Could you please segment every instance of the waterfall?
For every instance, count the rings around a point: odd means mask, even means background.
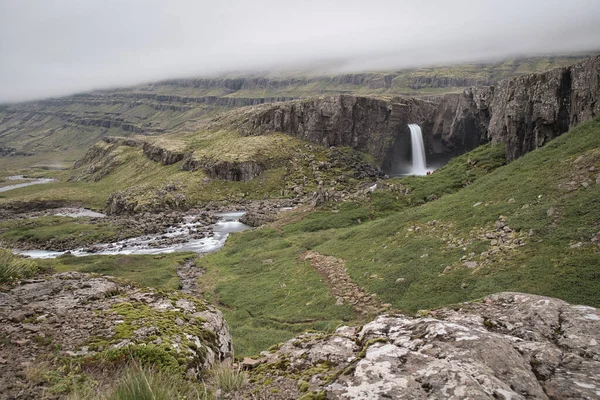
[[[414,175],[426,175],[427,171],[425,151],[421,128],[416,124],[408,124],[411,134],[412,160],[412,166],[410,170],[409,174]]]

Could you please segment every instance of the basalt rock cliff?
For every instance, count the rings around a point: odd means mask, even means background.
[[[391,152],[396,142],[408,143],[409,137],[408,123],[416,122],[422,125],[426,130],[432,126],[430,120],[438,105],[432,101],[408,97],[397,97],[391,100],[375,98],[343,95],[299,101],[280,103],[246,110],[240,119],[244,121],[238,128],[243,135],[258,135],[270,132],[283,132],[327,147],[334,146],[347,146],[371,154],[379,164],[389,163],[392,156]],[[449,151],[440,141],[428,135],[427,140],[429,148],[442,148]]]
[[[507,158],[512,159],[543,145],[553,138],[567,131],[579,123],[591,119],[600,112],[600,55],[573,66],[554,70],[539,74],[534,74],[502,81],[493,90],[493,98],[490,105],[491,116],[487,135],[494,141],[504,141],[507,145]]]
[[[600,55],[572,66],[504,80],[495,86],[466,88],[463,93],[424,98],[396,97],[389,99],[343,95],[265,105],[238,112],[241,132],[246,135],[254,135],[277,131],[286,133],[327,146],[347,146],[369,153],[384,167],[400,155],[409,153],[410,144],[407,123],[417,123],[423,128],[427,151],[430,156],[463,153],[489,141],[506,143],[506,157],[510,160],[541,146],[579,123],[592,118],[600,112]]]
[[[600,55],[572,66],[556,69],[542,73],[522,76],[501,81],[495,86],[466,89],[462,95],[447,95],[442,98],[435,116],[432,135],[441,137],[443,142],[451,147],[461,143],[472,143],[485,141],[506,142],[506,156],[509,161],[541,146],[580,123],[593,118],[600,113]]]

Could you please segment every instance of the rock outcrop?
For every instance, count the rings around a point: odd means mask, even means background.
[[[251,376],[257,381],[252,390],[259,393],[273,393],[269,398],[296,398],[306,392],[329,399],[420,398],[535,399],[600,398],[600,310],[591,307],[571,305],[558,299],[517,293],[501,293],[486,297],[482,302],[465,303],[453,307],[423,313],[423,317],[411,318],[401,315],[383,315],[360,328],[341,327],[332,335],[305,334],[289,341],[262,360],[263,364],[251,371]]]
[[[265,166],[257,162],[249,161],[222,161],[206,159],[195,159],[191,153],[185,159],[182,165],[182,170],[193,171],[202,170],[212,179],[220,179],[234,181],[247,181],[253,179],[265,170]]]
[[[513,159],[543,145],[553,138],[567,131],[579,123],[591,119],[600,113],[600,55],[573,66],[557,69],[539,74],[533,74],[502,81],[493,89],[493,98],[490,104],[491,116],[487,135],[494,141],[504,141],[507,145],[507,159]]]
[[[155,162],[160,162],[164,165],[170,165],[181,161],[184,157],[186,153],[182,151],[172,150],[160,146],[155,143],[148,142],[144,142],[142,147],[145,156]]]
[[[135,287],[108,277],[71,272],[54,275],[48,278],[27,280],[7,291],[0,293],[0,335],[2,339],[0,346],[0,398],[39,398],[60,374],[60,363],[70,359],[75,363],[91,366],[98,360],[117,360],[140,354],[140,362],[161,363],[172,368],[177,366],[196,376],[216,362],[232,357],[231,337],[221,312],[204,301],[184,294],[159,292]],[[33,384],[31,376],[34,370],[38,376]],[[48,379],[43,378],[47,372]]]

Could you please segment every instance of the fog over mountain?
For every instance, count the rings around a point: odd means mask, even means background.
[[[291,2],[276,0],[167,1],[161,0],[54,0],[20,0],[0,2],[0,102],[19,101],[67,94],[91,89],[133,84],[166,78],[234,73],[256,70],[338,72],[398,68],[431,64],[489,60],[507,56],[593,51],[600,49],[600,3],[596,0],[496,0],[414,1],[382,0],[298,0]]]

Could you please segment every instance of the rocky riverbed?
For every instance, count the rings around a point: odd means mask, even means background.
[[[222,247],[230,233],[242,231],[274,221],[280,213],[294,208],[295,203],[289,200],[279,201],[256,201],[231,204],[208,204],[201,209],[192,209],[184,212],[174,211],[155,213],[148,212],[131,215],[108,215],[80,207],[67,206],[63,203],[22,205],[17,207],[5,209],[2,216],[5,221],[16,221],[19,228],[35,226],[37,218],[53,216],[70,217],[70,224],[85,226],[97,226],[102,235],[103,240],[93,241],[93,236],[88,234],[72,235],[65,235],[44,240],[23,238],[8,244],[20,254],[36,258],[52,258],[67,253],[77,256],[93,254],[150,254],[169,253],[177,251],[190,251],[200,253],[209,253]],[[0,227],[0,234],[10,229]]]
[[[36,258],[53,258],[66,253],[77,256],[83,256],[91,254],[152,254],[169,253],[177,251],[191,251],[199,253],[206,253],[214,251],[222,247],[230,233],[242,231],[251,228],[238,220],[245,212],[234,212],[212,213],[203,211],[198,213],[173,213],[161,215],[144,215],[133,217],[106,217],[112,220],[116,219],[115,223],[130,228],[136,225],[144,234],[140,236],[129,237],[106,243],[96,243],[90,246],[80,247],[73,246],[76,242],[61,241],[58,247],[55,240],[50,240],[42,246],[36,247],[36,244],[28,243],[16,251],[20,254]],[[90,220],[90,223],[98,222]],[[102,217],[103,222],[107,219]]]

